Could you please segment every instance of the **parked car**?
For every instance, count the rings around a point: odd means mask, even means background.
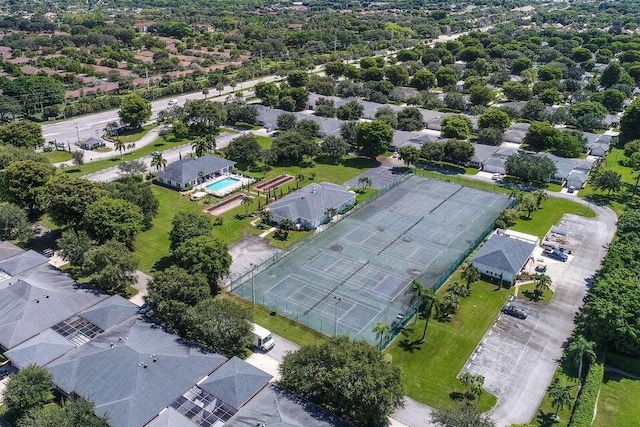
[[[554,250],[545,250],[544,253],[546,256],[565,262],[568,260],[568,255],[561,251],[556,249],[552,249]]]
[[[538,264],[537,266],[536,264],[535,271],[538,272],[543,273],[547,271],[547,265],[542,264]]]
[[[501,311],[505,314],[521,319],[526,319],[527,317],[527,313],[523,310],[514,306],[510,305],[506,305],[508,306],[503,307]]]
[[[575,187],[573,186],[569,186],[567,190],[568,193],[574,193],[575,191]]]
[[[500,180],[502,178],[501,174],[497,173],[494,173],[492,176],[492,180]]]
[[[169,99],[168,105],[171,106],[177,105],[178,102],[177,99],[171,99],[170,101]]]

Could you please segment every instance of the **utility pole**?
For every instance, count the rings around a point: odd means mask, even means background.
[[[80,142],[79,133],[78,126],[76,122],[75,125],[75,126],[77,134],[77,138],[78,146]]]
[[[147,68],[145,68],[146,74],[147,88],[148,93],[150,89],[150,84],[148,70],[148,66]]]

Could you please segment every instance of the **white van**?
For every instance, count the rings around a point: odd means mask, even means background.
[[[258,348],[264,351],[268,351],[275,346],[275,342],[269,330],[258,325],[253,322],[253,345]]]

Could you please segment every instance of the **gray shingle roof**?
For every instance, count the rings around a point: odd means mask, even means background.
[[[209,376],[208,378],[199,384],[200,388],[215,396],[236,409],[240,408],[263,388],[268,384],[272,376],[236,357],[233,357]]]
[[[297,120],[305,120],[303,119],[311,120],[317,123],[319,127],[319,132],[318,136],[325,136],[339,134],[341,126],[343,121],[338,119],[332,118],[323,117],[312,115],[300,113],[295,113]]]
[[[179,396],[225,362],[226,358],[218,354],[208,353],[181,344],[178,337],[165,332],[161,328],[134,317],[47,365],[53,375],[55,384],[67,393],[74,393],[93,402],[97,414],[106,413],[113,427],[138,427],[144,425]]]
[[[197,427],[198,425],[194,423],[189,419],[171,407],[164,410],[155,418],[144,427]]]
[[[535,246],[531,243],[509,237],[493,234],[487,241],[478,252],[477,255],[473,258],[472,263],[515,274],[518,273],[531,254]]]
[[[4,260],[8,258],[12,257],[25,251],[24,250],[10,242],[6,241],[0,241],[0,260]]]
[[[119,295],[114,295],[79,314],[83,318],[89,321],[103,330],[107,330],[115,326],[119,323],[138,313],[139,307]]]
[[[158,173],[158,178],[174,182],[185,183],[198,179],[200,171],[204,173],[205,176],[221,170],[235,165],[235,162],[225,159],[208,155],[197,158],[186,158],[170,164],[163,170]]]
[[[98,294],[92,291],[78,288],[74,280],[47,263],[31,270],[16,277],[0,282],[0,345],[7,349],[12,348],[43,331],[107,298],[107,296]]]
[[[485,162],[488,158],[498,151],[499,148],[500,147],[473,143],[474,152],[471,161],[481,164]]]
[[[56,359],[71,350],[77,347],[61,335],[55,332],[51,328],[46,330],[21,344],[6,352],[6,356],[10,359],[13,364],[20,368],[33,364],[43,366]]]
[[[263,424],[270,427],[349,427],[348,423],[338,418],[316,405],[302,399],[290,392],[273,384],[266,387],[247,404],[241,409],[226,423],[224,427],[255,427]]]
[[[326,182],[318,184],[311,184],[296,191],[269,205],[269,209],[274,215],[290,219],[294,221],[299,218],[312,221],[322,218],[328,208],[335,208],[350,200],[354,199],[354,193],[349,191],[343,186]]]
[[[48,262],[48,258],[30,249],[29,251],[20,253],[4,260],[0,261],[0,270],[12,276],[16,276],[31,269]]]

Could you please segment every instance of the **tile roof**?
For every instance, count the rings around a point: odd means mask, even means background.
[[[530,256],[535,246],[536,245],[521,240],[495,234],[493,234],[481,248],[473,259],[471,263],[485,266],[510,273],[517,274]]]
[[[160,328],[139,318],[134,317],[52,362],[47,367],[54,377],[54,383],[66,393],[75,393],[94,402],[96,415],[106,413],[112,427],[138,427],[147,423],[179,396],[226,361],[226,357],[184,345],[179,338],[164,331]]]

